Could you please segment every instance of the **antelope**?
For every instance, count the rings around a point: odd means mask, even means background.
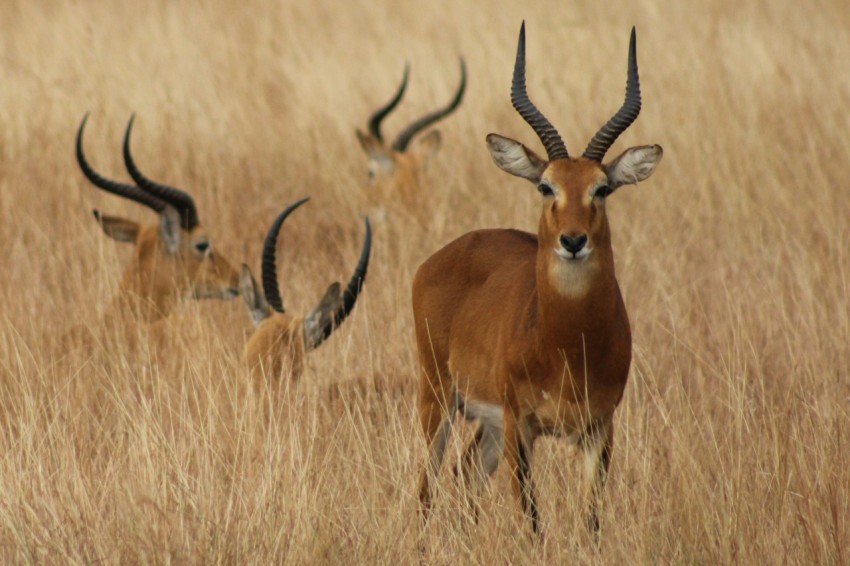
[[[76,141],[76,157],[82,172],[91,183],[105,191],[138,203],[151,209],[159,215],[159,224],[144,226],[124,218],[103,214],[98,209],[93,210],[94,216],[104,233],[115,241],[135,244],[134,258],[124,272],[118,295],[107,310],[108,316],[131,310],[143,320],[154,322],[167,316],[184,297],[203,299],[208,298],[233,299],[238,293],[239,275],[224,256],[214,252],[210,236],[200,224],[196,206],[191,196],[184,191],[153,182],[139,171],[130,153],[130,138],[134,117],[129,120],[123,143],[123,155],[126,167],[136,186],[109,180],[97,173],[88,163],[83,150],[83,134],[88,118],[87,113],[79,126]]]
[[[492,159],[501,170],[532,182],[543,196],[537,234],[508,229],[477,230],[464,235],[437,251],[419,267],[412,285],[412,302],[420,366],[419,415],[429,448],[419,484],[420,515],[425,525],[433,501],[431,483],[438,472],[457,412],[480,425],[461,457],[459,474],[484,481],[495,471],[503,453],[511,472],[512,489],[535,534],[540,534],[540,521],[530,469],[534,440],[545,434],[563,437],[580,446],[585,458],[585,496],[588,501],[587,524],[593,534],[599,536],[598,510],[612,455],[614,412],[624,393],[631,360],[631,334],[628,316],[616,278],[606,200],[619,187],[648,179],[662,158],[662,147],[655,145],[632,147],[605,165],[602,158],[620,134],[637,118],[641,104],[634,27],[630,39],[625,102],[617,113],[596,133],[581,157],[570,157],[558,132],[528,98],[525,80],[525,25],[523,21],[519,36],[511,93],[512,106],[533,129],[548,152],[546,160],[518,141],[492,133],[485,138]]]
[[[462,102],[466,86],[466,63],[461,59],[461,80],[456,94],[448,105],[424,116],[408,125],[388,147],[381,131],[381,123],[399,104],[406,90],[409,76],[409,64],[405,65],[402,82],[392,99],[373,113],[368,121],[368,134],[357,128],[356,134],[361,146],[369,158],[368,173],[371,195],[381,203],[400,200],[411,210],[421,201],[421,175],[433,155],[439,150],[441,143],[441,135],[439,130],[432,130],[420,138],[411,146],[412,139],[427,128],[454,112]]]
[[[255,328],[244,349],[243,359],[255,378],[255,384],[261,383],[260,379],[263,374],[278,378],[288,371],[293,380],[297,380],[302,372],[305,355],[319,347],[353,310],[366,276],[371,251],[371,228],[368,217],[365,221],[366,234],[360,258],[344,293],[340,293],[340,285],[337,281],[330,285],[318,305],[304,317],[291,316],[284,308],[276,273],[276,246],[279,233],[286,218],[296,209],[310,199],[305,198],[292,204],[282,211],[269,229],[263,246],[262,257],[262,274],[263,294],[247,265],[242,264],[240,279],[240,289]]]

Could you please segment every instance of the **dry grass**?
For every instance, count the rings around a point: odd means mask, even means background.
[[[482,140],[492,130],[538,145],[532,133],[511,110],[507,94],[519,22],[529,23],[529,91],[576,153],[621,101],[629,26],[637,24],[645,104],[642,116],[610,153],[632,144],[661,143],[667,156],[650,182],[620,191],[610,203],[620,281],[632,319],[635,349],[632,377],[617,419],[615,452],[599,549],[588,541],[579,515],[575,450],[552,440],[537,450],[535,465],[546,539],[536,547],[523,531],[502,469],[482,502],[487,515],[476,527],[465,519],[459,492],[445,473],[434,519],[423,538],[434,563],[836,563],[850,562],[850,250],[850,205],[845,185],[850,171],[850,8],[841,0],[801,9],[799,2],[660,2],[572,3],[553,9],[529,2],[482,11],[478,2],[440,1],[421,7],[365,2],[255,2],[249,10],[230,2],[12,2],[4,5],[0,39],[0,476],[0,556],[3,562],[412,563],[418,559],[415,477],[425,450],[415,416],[415,361],[409,304],[410,277],[421,260],[442,244],[475,227],[513,226],[534,229],[540,204],[533,188],[496,170]],[[139,164],[151,177],[191,189],[220,252],[257,268],[263,231],[279,209],[305,194],[314,198],[286,228],[283,276],[287,305],[306,311],[333,278],[347,279],[360,247],[365,160],[352,133],[397,84],[405,58],[413,64],[409,99],[387,125],[392,130],[450,96],[457,81],[457,55],[467,59],[471,83],[461,112],[444,124],[442,160],[429,172],[433,228],[424,234],[396,217],[377,227],[373,269],[353,318],[313,356],[303,380],[279,400],[252,392],[238,358],[250,325],[242,303],[189,303],[165,323],[168,341],[154,348],[146,327],[99,333],[97,347],[87,352],[56,352],[52,340],[77,322],[95,329],[130,251],[104,238],[90,216],[91,207],[153,223],[152,213],[91,188],[73,162],[73,136],[84,111],[91,110],[86,149],[97,170],[124,180],[119,139],[131,111],[138,114],[134,143]]]

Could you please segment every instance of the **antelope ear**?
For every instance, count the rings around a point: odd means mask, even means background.
[[[548,163],[520,142],[495,134],[490,133],[486,139],[489,151],[493,160],[499,168],[511,174],[528,180],[534,183],[538,183],[542,174]]]
[[[136,243],[140,228],[138,223],[116,216],[103,215],[97,209],[93,209],[93,213],[96,220],[106,235],[116,241],[123,242]]]
[[[241,266],[239,281],[239,285],[240,293],[248,309],[250,317],[255,328],[264,320],[270,316],[270,308],[249,267],[244,262]]]
[[[343,303],[340,290],[341,288],[340,283],[336,282],[329,286],[320,302],[307,316],[304,321],[304,336],[308,349],[312,349],[313,345],[321,343],[324,337],[321,335],[326,327],[333,322],[333,319],[338,310],[342,307]]]
[[[355,132],[359,142],[361,146],[366,153],[370,153],[373,147],[377,142],[371,135],[364,133],[361,129],[356,129]]]
[[[611,189],[627,184],[636,184],[651,176],[663,155],[662,147],[658,145],[639,146],[628,149],[608,164],[605,167]]]
[[[356,133],[359,143],[368,156],[375,159],[386,158],[389,156],[387,151],[381,142],[373,136],[364,132],[357,128]]]
[[[434,155],[438,152],[441,147],[442,139],[441,134],[439,130],[432,130],[418,139],[415,143],[414,150],[420,157],[425,164]]]
[[[181,233],[180,216],[177,210],[173,206],[167,205],[160,214],[160,234],[163,241],[169,254],[174,254],[178,251],[181,240]]]

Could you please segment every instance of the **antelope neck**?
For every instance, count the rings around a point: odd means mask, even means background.
[[[563,350],[570,344],[573,349],[580,348],[590,350],[607,343],[612,321],[616,314],[618,287],[614,272],[613,261],[609,250],[596,249],[589,261],[565,264],[549,249],[540,248],[538,252],[536,275],[537,281],[537,330],[541,347],[548,351]],[[564,293],[564,287],[559,288],[559,284],[576,286],[575,293]],[[554,279],[559,276],[564,277],[560,282]]]

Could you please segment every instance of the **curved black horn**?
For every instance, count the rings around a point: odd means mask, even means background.
[[[383,143],[383,137],[380,130],[380,126],[383,119],[393,111],[402,99],[407,87],[409,75],[409,63],[405,63],[405,67],[402,81],[394,97],[384,106],[375,111],[369,119],[368,124],[369,133],[379,141]]]
[[[131,115],[125,134],[123,146],[123,154],[126,168],[131,176],[138,186],[173,206],[180,214],[181,227],[189,232],[199,224],[197,211],[194,201],[190,195],[181,190],[153,182],[144,176],[134,163],[130,150],[130,137],[135,115]]]
[[[566,146],[555,128],[535,106],[529,99],[526,88],[525,71],[525,22],[523,21],[519,37],[511,90],[511,101],[514,108],[533,129],[543,144],[550,161],[569,158]]]
[[[583,154],[585,158],[601,162],[605,154],[614,142],[637,118],[641,108],[641,98],[636,53],[636,34],[634,26],[631,31],[627,77],[627,82],[625,100],[621,108],[594,136]]]
[[[346,288],[342,293],[342,304],[335,314],[333,320],[329,320],[321,329],[317,343],[311,347],[316,348],[325,340],[330,336],[334,329],[340,326],[354,308],[356,302],[366,278],[370,256],[372,237],[371,226],[368,217],[365,219],[366,233],[360,257],[358,263],[350,280]]]
[[[76,140],[76,157],[79,165],[82,171],[89,181],[98,187],[106,191],[114,194],[134,201],[150,208],[159,213],[165,209],[166,203],[153,195],[133,185],[124,184],[109,180],[103,177],[93,170],[87,161],[84,155],[82,141],[84,129],[90,114],[86,113],[79,127]]]
[[[464,59],[460,58],[461,70],[461,82],[455,95],[449,105],[426,115],[411,124],[400,133],[392,145],[392,149],[399,152],[404,152],[414,136],[429,126],[455,111],[462,101],[465,92],[466,84],[466,67]]]
[[[280,313],[285,312],[278,284],[276,269],[276,251],[277,239],[283,223],[294,210],[309,200],[309,196],[292,204],[282,211],[269,229],[263,245],[262,260],[262,281],[263,289],[267,303],[276,311]]]

